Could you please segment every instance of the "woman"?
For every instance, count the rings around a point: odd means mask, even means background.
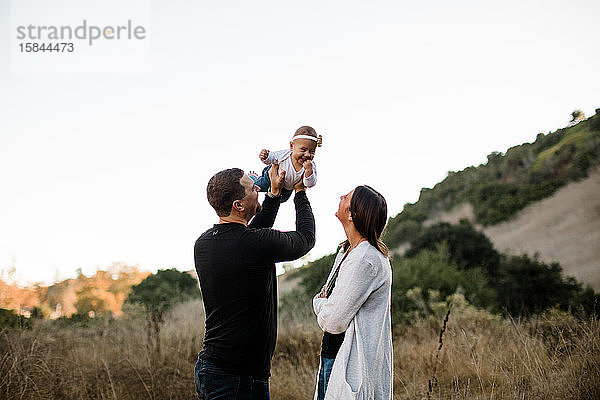
[[[347,239],[342,245],[324,289],[312,301],[319,325],[324,331],[318,380],[314,400],[351,399],[392,399],[392,350],[391,327],[391,267],[387,256],[388,252],[380,237],[387,220],[387,206],[384,197],[369,186],[359,186],[340,198],[339,208],[336,214],[344,229]]]

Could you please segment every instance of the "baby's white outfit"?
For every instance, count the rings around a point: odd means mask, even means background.
[[[279,171],[285,171],[284,184],[284,188],[288,190],[293,190],[295,184],[299,182],[304,175],[305,169],[301,167],[300,171],[296,171],[292,163],[291,155],[292,151],[288,149],[289,150],[270,151],[267,158],[264,163],[269,165],[274,163],[276,159],[279,163]],[[315,186],[317,181],[317,172],[315,162],[312,160],[313,168],[313,173],[309,176],[303,178],[304,185],[308,188]]]

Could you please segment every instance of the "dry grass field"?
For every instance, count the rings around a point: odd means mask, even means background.
[[[600,323],[597,318],[578,320],[568,314],[554,311],[526,322],[506,320],[458,303],[452,310],[437,362],[436,357],[441,317],[422,320],[411,326],[397,327],[394,331],[394,398],[402,399],[600,399]],[[81,328],[57,328],[42,323],[29,330],[0,333],[0,399],[194,399],[193,365],[203,336],[202,302],[196,301],[179,305],[169,316],[162,331],[162,353],[153,355],[149,350],[143,318],[122,318],[104,326]],[[272,367],[271,394],[273,399],[312,399],[321,334],[307,313],[299,313],[297,318],[282,317],[277,348]],[[436,374],[432,391],[428,393],[427,384],[435,368]]]

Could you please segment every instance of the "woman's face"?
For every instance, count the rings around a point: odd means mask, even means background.
[[[352,196],[354,192],[354,189],[347,194],[340,196],[340,201],[338,210],[335,214],[338,219],[342,222],[350,220],[351,213],[350,212],[350,207]]]

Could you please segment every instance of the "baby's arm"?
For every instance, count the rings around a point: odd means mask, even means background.
[[[270,164],[271,163],[267,162],[270,151],[266,149],[262,149],[259,155],[260,160],[264,163],[266,164]]]
[[[305,170],[303,178],[303,182],[304,184],[307,188],[315,186],[317,182],[317,178],[316,167],[314,161],[308,160],[303,164],[303,166]]]
[[[265,164],[269,165],[273,164],[276,160],[281,162],[281,158],[286,154],[286,152],[290,150],[271,151],[265,150],[268,152],[267,156],[263,161],[262,156],[261,159]],[[261,150],[261,155],[262,155],[263,152]]]

